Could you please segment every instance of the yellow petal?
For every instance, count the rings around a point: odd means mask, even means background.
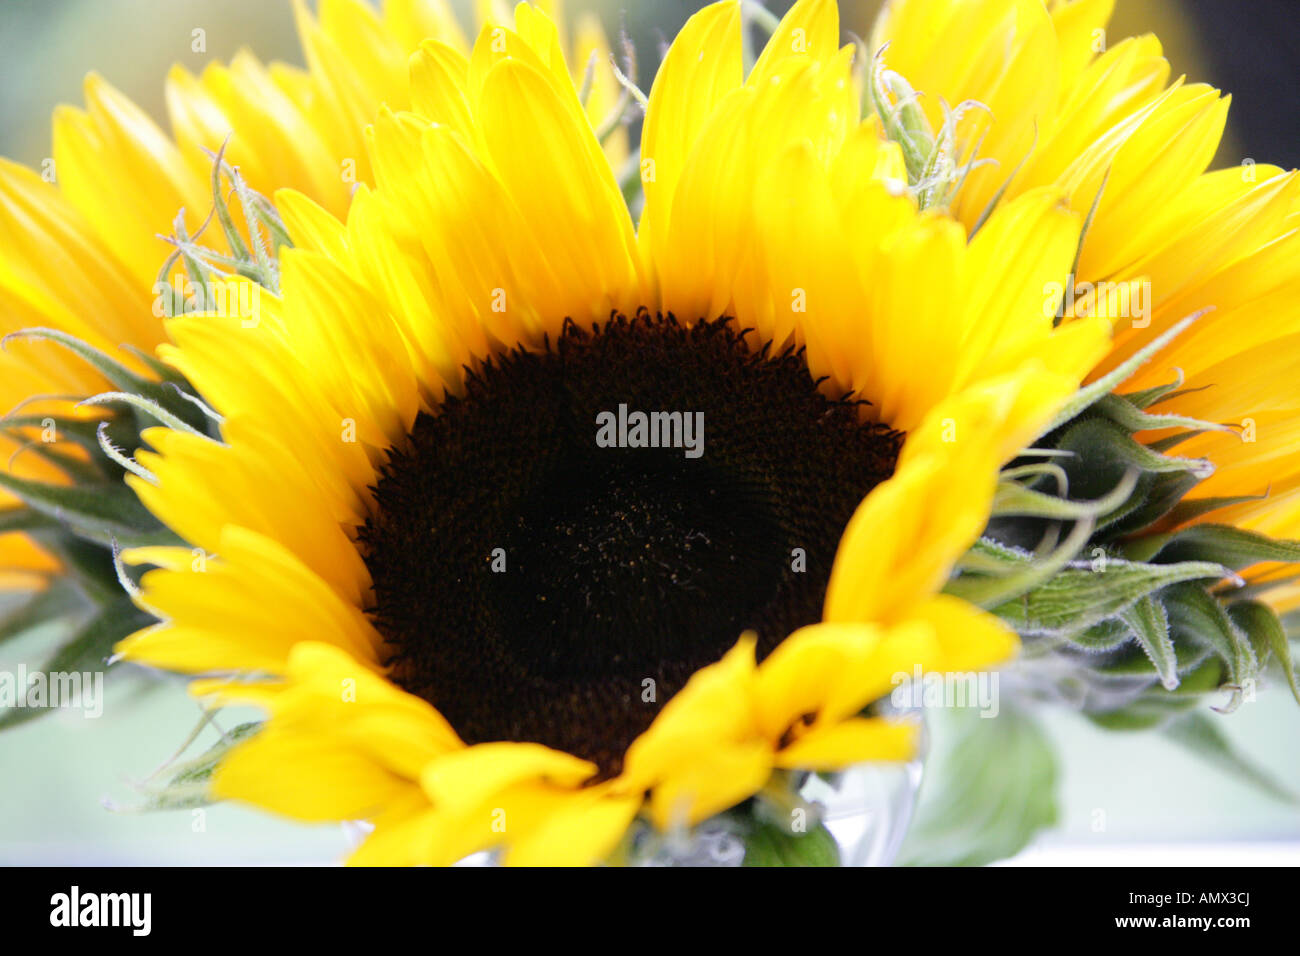
[[[855,718],[812,730],[779,752],[776,758],[776,765],[783,768],[811,770],[839,770],[857,763],[872,761],[900,762],[911,759],[916,754],[920,728],[918,722],[887,720],[883,718]]]
[[[225,757],[213,775],[212,790],[217,797],[241,800],[296,819],[312,822],[363,819],[413,791],[415,784],[388,771],[366,754],[342,748],[331,738],[295,734],[268,727]]]
[[[381,640],[357,605],[343,600],[329,585],[279,544],[252,531],[231,525],[224,529],[218,542],[220,557],[198,555],[187,568],[175,570],[164,568],[148,572],[142,580],[143,603],[166,616],[163,622],[124,639],[115,649],[126,659],[189,673],[242,670],[275,674],[285,672],[293,646],[304,641],[327,641],[376,668]],[[277,627],[266,628],[266,608],[278,608]]]
[[[929,624],[940,649],[939,659],[930,666],[934,669],[949,672],[967,672],[981,670],[1004,663],[1013,657],[1019,649],[1019,641],[1014,632],[998,618],[956,597],[939,593],[909,610],[908,621]]]
[[[800,719],[813,728],[836,722],[854,714],[901,682],[900,675],[911,677],[917,667],[927,670],[943,665],[941,645],[930,631],[916,627],[884,629],[876,625],[848,623],[821,623],[803,628],[786,638],[759,667],[756,691],[756,715],[762,732],[775,744],[792,728],[799,733],[804,729]]]
[[[567,787],[576,787],[596,772],[596,767],[587,761],[534,743],[495,742],[480,744],[441,756],[426,767],[421,777],[422,786],[435,805],[474,806],[484,803],[494,794],[522,782],[543,780]]]
[[[756,62],[747,81],[751,85],[761,85],[782,74],[788,67],[786,61],[792,57],[820,62],[829,61],[839,50],[839,12],[836,0],[798,0],[782,18]]]
[[[610,793],[604,788],[591,788],[576,794],[569,800],[549,812],[543,820],[521,837],[511,840],[503,862],[509,866],[584,866],[596,864],[606,859],[621,839],[640,808],[642,800],[639,794],[618,796]]]
[[[628,747],[622,778],[630,788],[643,790],[660,780],[688,769],[701,752],[728,746],[731,742],[748,740],[755,732],[752,698],[754,675],[754,635],[746,634],[719,662],[696,672],[682,689],[667,702],[650,727]]]
[[[760,790],[770,776],[774,758],[772,746],[766,741],[754,740],[699,750],[652,789],[648,807],[650,819],[662,830],[696,823],[739,803]]]

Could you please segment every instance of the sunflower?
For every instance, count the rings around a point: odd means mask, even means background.
[[[480,5],[481,31],[472,46],[439,4],[325,0],[318,20],[297,7],[308,70],[265,69],[248,57],[168,80],[174,142],[94,77],[86,111],[56,117],[58,189],[17,166],[0,169],[11,250],[0,277],[8,320],[70,350],[18,342],[11,435],[31,446],[1,483],[33,507],[5,512],[7,581],[30,587],[86,561],[89,538],[95,574],[125,585],[88,648],[157,620],[117,646],[119,658],[198,676],[192,690],[213,705],[255,703],[270,718],[222,758],[212,792],[305,820],[372,820],[354,863],[449,863],[488,848],[514,863],[620,860],[646,826],[670,832],[768,798],[787,808],[807,774],[914,755],[918,728],[876,705],[901,674],[989,667],[1025,649],[1082,653],[1114,726],[1118,699],[1143,726],[1214,688],[1240,690],[1274,654],[1299,695],[1284,630],[1252,592],[1283,583],[1300,545],[1250,535],[1288,529],[1291,401],[1274,380],[1245,378],[1247,363],[1289,371],[1296,178],[1254,163],[1207,175],[1227,103],[1211,89],[1172,83],[1152,37],[1104,48],[1109,2],[908,1],[888,6],[867,55],[843,46],[834,2],[800,0],[748,67],[743,7],[732,0],[696,13],[670,46],[647,99],[626,76],[594,68],[608,51],[596,29],[581,30],[574,58],[555,20],[526,3],[509,15]],[[201,301],[156,315],[157,282],[183,277],[202,286]],[[639,157],[629,161],[622,120],[629,101],[646,105]],[[223,233],[205,250],[199,218],[175,210],[212,208]],[[1042,492],[1054,476],[1102,496],[1089,502]],[[1080,567],[1083,552],[1118,560],[1118,580]],[[160,270],[155,235],[169,226],[177,252]],[[1106,394],[1159,351],[1127,396]],[[112,415],[71,405],[107,390]],[[232,224],[225,182],[241,206],[247,238]],[[1254,564],[1251,592],[1231,590],[1243,564]],[[1217,464],[1162,454],[1179,443]],[[82,448],[47,447],[49,426]],[[1240,525],[1187,528],[1212,513]],[[1189,387],[1159,375],[1176,359]]]
[[[379,14],[361,0],[323,0],[316,18],[301,1],[293,5],[308,68],[265,66],[244,52],[227,64],[213,63],[196,77],[177,65],[166,81],[166,101],[173,135],[168,136],[147,115],[97,74],[86,78],[84,109],[61,107],[54,116],[53,152],[39,173],[0,158],[0,335],[31,328],[53,328],[120,358],[126,367],[150,380],[157,377],[147,358],[165,338],[158,302],[159,285],[183,282],[181,264],[160,276],[159,235],[197,234],[211,202],[212,153],[219,150],[252,190],[262,193],[293,186],[336,215],[345,215],[355,185],[373,181],[364,136],[381,102],[402,110],[410,104],[407,58],[428,37],[465,54],[466,36],[444,0],[387,0]],[[76,402],[112,389],[103,372],[42,342],[15,341],[0,353],[0,408],[10,414],[0,438],[0,453],[14,456],[9,473],[26,480],[67,485],[69,467],[86,458],[70,441],[53,448],[52,432],[76,434],[78,422],[103,417]],[[609,46],[594,17],[577,17],[571,41],[563,25],[551,55],[559,65],[570,50],[586,111],[602,129],[610,164],[619,169],[627,158],[627,130],[617,121],[621,88],[610,70],[593,68],[609,59]],[[10,509],[0,530],[0,588],[40,588],[63,567],[43,534],[27,534],[9,488],[0,489],[0,509]],[[493,14],[481,3],[480,18]],[[220,252],[231,249],[218,237]]]
[[[1300,392],[1292,385],[1300,376],[1300,176],[1254,160],[1207,173],[1220,144],[1230,99],[1204,84],[1173,80],[1158,39],[1150,34],[1108,44],[1106,28],[1115,0],[992,0],[960,4],[891,0],[870,41],[887,66],[915,90],[931,124],[945,121],[945,104],[978,103],[961,126],[959,150],[977,151],[980,162],[954,194],[950,214],[973,228],[994,208],[1045,186],[1061,189],[1069,206],[1089,219],[1071,279],[1069,314],[1107,315],[1114,323],[1114,344],[1089,378],[1100,378],[1164,335],[1187,315],[1202,315],[1190,330],[1172,339],[1126,383],[1137,393],[1179,380],[1149,412],[1235,426],[1231,430],[1207,428],[1177,444],[1179,455],[1210,460],[1214,467],[1189,496],[1191,523],[1213,521],[1274,536],[1300,538]],[[1284,610],[1300,602],[1300,590],[1271,591],[1267,600]],[[1143,436],[1154,441],[1170,434],[1156,429]]]
[[[588,863],[606,859],[639,816],[661,829],[688,826],[745,801],[786,774],[911,756],[917,728],[864,710],[914,667],[968,671],[1007,659],[1017,639],[999,620],[940,590],[989,517],[999,466],[1035,437],[1108,348],[1109,322],[1084,318],[1057,329],[1040,307],[1043,285],[1066,277],[1083,222],[1052,188],[1028,192],[994,212],[974,239],[952,218],[917,208],[900,149],[864,120],[834,2],[800,0],[744,74],[740,4],[727,0],[696,13],[672,43],[649,94],[639,167],[646,201],[637,229],[564,61],[551,20],[522,4],[511,29],[489,22],[468,54],[426,40],[410,60],[411,110],[381,109],[367,140],[375,188],[359,187],[342,222],[301,190],[274,195],[295,247],[281,250],[278,294],[230,277],[225,301],[254,303],[252,311],[173,317],[159,352],[220,414],[219,438],[191,429],[146,429],[131,487],[187,546],[131,548],[123,559],[147,570],[136,600],[160,621],[119,644],[121,658],[206,677],[193,690],[216,704],[254,702],[270,714],[264,728],[221,761],[213,791],[307,821],[369,819],[376,826],[354,863],[445,863],[497,846],[511,863]],[[602,422],[618,422],[616,448],[598,439]]]

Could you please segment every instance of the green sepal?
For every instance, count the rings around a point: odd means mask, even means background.
[[[1202,588],[1186,584],[1179,584],[1170,588],[1164,597],[1172,628],[1176,636],[1186,636],[1213,650],[1223,661],[1227,669],[1227,682],[1224,686],[1232,693],[1229,702],[1223,709],[1229,713],[1240,705],[1244,684],[1257,676],[1258,662],[1249,639],[1233,621],[1220,603]]]
[[[65,437],[90,452],[97,452],[99,447],[96,432],[100,421],[94,420],[77,419],[45,414],[31,414],[29,415],[12,415],[0,420],[0,427],[7,431],[14,430],[17,434],[21,434],[20,429],[43,429],[51,421],[60,439]]]
[[[1093,664],[1091,670],[1105,680],[1139,678],[1148,683],[1162,676],[1155,662],[1138,641],[1129,625],[1124,625],[1130,640],[1122,643],[1112,655]],[[1171,627],[1172,659],[1166,663],[1178,681],[1172,686],[1164,685],[1163,693],[1176,693],[1183,683],[1182,675],[1196,671],[1214,652],[1206,646],[1192,642],[1176,640]]]
[[[1183,525],[1195,519],[1223,508],[1243,503],[1264,500],[1268,495],[1246,495],[1242,496],[1208,497],[1181,501],[1166,513],[1165,517],[1170,525]]]
[[[945,587],[946,592],[985,609],[991,609],[1031,592],[1044,584],[1069,563],[1086,542],[1092,527],[1091,519],[1077,521],[1069,536],[1051,551],[1037,556],[1031,561],[987,575],[964,573],[949,581]]]
[[[111,551],[97,544],[66,533],[63,526],[50,531],[37,531],[30,533],[34,540],[57,559],[61,567],[59,579],[73,582],[91,603],[95,605],[111,604],[122,599],[123,595],[113,563]]]
[[[41,327],[30,327],[10,333],[2,341],[6,344],[11,340],[25,338],[43,339],[59,344],[71,351],[94,368],[119,389],[156,398],[161,391],[161,386],[142,377],[105,353],[72,335],[57,329]]]
[[[1227,606],[1228,616],[1237,627],[1248,636],[1261,667],[1271,658],[1276,661],[1296,700],[1300,704],[1300,682],[1297,677],[1289,640],[1281,620],[1273,609],[1263,602],[1249,600],[1245,601],[1235,601]]]
[[[210,175],[210,187],[213,198],[215,215],[234,257],[243,260],[251,259],[251,255],[242,235],[236,226],[225,198],[225,191],[222,185],[222,173],[230,169],[224,161],[224,155],[229,139],[228,137],[214,157]]]
[[[1131,494],[1137,479],[1137,472],[1126,472],[1115,488],[1102,497],[1091,501],[1075,501],[1057,498],[1027,488],[1018,481],[1004,479],[999,483],[993,514],[998,520],[1016,514],[1075,521],[1072,530],[1059,544],[1046,539],[1035,554],[1002,544],[987,536],[982,538],[973,551],[973,563],[958,562],[963,573],[946,584],[946,592],[989,610],[1026,594],[1043,585],[1069,563],[1086,543],[1092,531],[1096,517],[1107,513],[1119,505]],[[1024,467],[1007,473],[1025,472]]]
[[[1300,541],[1273,539],[1259,533],[1231,526],[1207,523],[1191,526],[1169,534],[1154,536],[1142,544],[1142,549],[1150,552],[1149,560],[1167,563],[1182,561],[1210,561],[1236,571],[1264,561],[1289,562],[1300,562]]]
[[[79,484],[89,484],[99,482],[110,476],[97,458],[86,460],[78,456],[69,455],[52,443],[35,441],[27,444],[22,451],[32,454],[57,468],[73,482]]]
[[[1134,402],[1125,397],[1111,393],[1102,397],[1093,408],[1101,414],[1130,432],[1149,431],[1176,428],[1200,431],[1232,431],[1231,426],[1203,421],[1184,416],[1172,414],[1151,414],[1146,412]]]
[[[144,378],[98,349],[68,333],[51,328],[33,327],[11,333],[0,341],[0,345],[19,338],[33,338],[47,340],[65,347],[93,367],[120,391],[142,397],[170,411],[179,418],[196,427],[202,427],[205,423],[199,418],[197,409],[180,397],[176,389],[163,382],[155,382]]]
[[[1005,574],[1030,565],[1034,561],[1035,555],[1027,550],[1005,544],[986,536],[979,538],[959,560],[957,565],[960,570],[983,574]]]
[[[1157,452],[1166,453],[1181,444],[1201,434],[1202,430],[1184,430],[1153,440],[1146,442],[1147,447]]]
[[[1071,500],[1051,495],[1028,488],[1016,481],[999,481],[991,513],[998,517],[1031,517],[1062,521],[1077,521],[1083,519],[1099,519],[1122,505],[1136,487],[1137,478],[1135,473],[1123,476],[1117,486],[1103,497],[1091,500]]]
[[[134,356],[149,368],[164,386],[170,385],[178,387],[190,385],[178,370],[162,361],[147,351],[125,342],[120,347]],[[165,276],[159,280],[164,281]]]
[[[1214,471],[1208,460],[1173,457],[1163,455],[1134,440],[1128,430],[1111,420],[1099,417],[1086,417],[1067,427],[1057,443],[1059,449],[1075,453],[1076,459],[1065,461],[1064,466],[1073,479],[1083,467],[1104,472],[1107,464],[1116,475],[1126,468],[1135,468],[1145,473],[1154,474],[1185,472],[1204,479]],[[1108,476],[1099,480],[1113,485],[1113,479]],[[1071,468],[1076,463],[1080,468]],[[1093,489],[1085,489],[1086,494]]]
[[[1108,618],[1069,636],[1068,643],[1088,653],[1103,653],[1117,650],[1127,644],[1132,638],[1131,630],[1121,618]]]
[[[20,478],[6,472],[0,472],[0,488],[12,493],[35,511],[54,519],[74,534],[86,540],[108,545],[115,540],[123,547],[132,547],[181,543],[175,534],[164,527],[144,506],[129,487],[121,482],[101,482],[93,485],[71,486],[57,485]]]
[[[18,506],[0,510],[0,534],[16,532],[31,532],[41,530],[46,530],[59,527],[58,522],[48,515],[25,506]]]
[[[1224,666],[1222,660],[1210,652],[1203,650],[1200,662],[1181,675],[1180,686],[1171,692],[1154,685],[1126,705],[1102,711],[1092,710],[1085,711],[1085,716],[1093,723],[1108,730],[1125,731],[1141,731],[1157,728],[1202,705],[1203,696],[1218,689],[1223,682]],[[1132,656],[1144,663],[1148,671],[1153,673],[1151,664],[1141,653]],[[1175,642],[1180,654],[1185,653],[1185,648]]]
[[[915,184],[920,180],[935,150],[935,138],[924,112],[916,101],[917,95],[900,75],[891,73],[891,80],[887,82],[882,57],[883,50],[877,53],[867,89],[871,104],[881,121],[885,136],[900,146],[910,183]],[[897,99],[892,105],[889,98],[891,94]]]
[[[138,415],[142,415],[167,428],[201,437],[208,437],[205,433],[196,428],[155,401],[141,395],[127,392],[107,392],[87,398],[80,404],[87,405],[100,405],[114,403],[127,405]],[[142,423],[141,428],[150,427],[147,423]]]
[[[218,800],[211,792],[211,779],[222,759],[237,745],[253,736],[263,726],[261,721],[251,721],[239,725],[224,733],[222,738],[196,758],[170,768],[172,772],[166,782],[160,785],[147,782],[139,787],[144,798],[141,804],[111,807],[114,811],[146,812],[194,809],[210,805]]]
[[[67,577],[57,577],[45,587],[29,595],[20,603],[8,611],[0,620],[0,643],[22,636],[39,627],[67,620],[88,607],[86,596],[73,580]]]
[[[1104,521],[1105,539],[1109,541],[1140,531],[1165,517],[1201,480],[1189,472],[1176,471],[1163,474],[1146,474],[1141,477],[1138,490],[1123,509],[1119,509]]]
[[[1130,393],[1113,393],[1137,409],[1144,410],[1169,396],[1183,386],[1185,377],[1181,370],[1175,369],[1176,376],[1174,381],[1169,384],[1150,388]]]
[[[1042,585],[1017,599],[995,607],[992,611],[1023,635],[1063,635],[1081,631],[1101,621],[1119,614],[1142,597],[1164,587],[1181,582],[1223,578],[1227,572],[1220,566],[1205,562],[1187,562],[1175,565],[1151,565],[1106,558],[1098,570],[1067,567]]]
[[[1168,614],[1162,603],[1153,595],[1147,594],[1121,613],[1120,617],[1153,665],[1164,687],[1170,691],[1179,685],[1179,671],[1177,653],[1171,637]]]
[[[1103,196],[1108,185],[1111,170],[1107,169],[1090,205],[1087,213],[1082,223],[1073,260],[1068,275],[1071,285],[1075,284],[1084,246],[1093,224]],[[1065,298],[1063,295],[1061,304],[1058,308],[1054,325],[1059,325],[1064,319]],[[1030,153],[1036,148],[1038,139],[1038,131],[1035,127],[1033,144]],[[1028,158],[1028,152],[1021,160],[1022,165]]]
[[[1078,416],[1126,380],[1142,365],[1161,350],[1208,310],[1202,310],[1179,321],[1110,372],[1076,392],[1059,410],[1054,418],[1038,434],[1035,439],[1050,433]]]
[[[37,669],[48,676],[55,673],[102,673],[112,666],[110,658],[113,646],[120,640],[152,622],[154,618],[137,608],[127,599],[123,598],[114,603],[99,608],[93,617]],[[15,707],[0,713],[0,729],[7,729],[60,709],[53,707]]]

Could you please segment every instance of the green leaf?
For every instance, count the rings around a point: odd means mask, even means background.
[[[1283,802],[1294,805],[1300,804],[1300,797],[1281,784],[1268,773],[1237,752],[1220,727],[1219,721],[1202,712],[1193,712],[1169,723],[1163,730],[1167,736],[1196,754]]]
[[[900,852],[899,865],[982,865],[1018,854],[1040,830],[1057,823],[1056,791],[1058,772],[1050,740],[1030,715],[1004,705],[996,718],[982,718],[977,710],[965,708],[926,712],[937,747],[927,760],[919,805]]]
[[[752,829],[746,834],[743,867],[799,866],[808,867],[834,867],[840,864],[838,845],[824,825],[819,824],[802,834],[791,833],[787,828],[768,822],[756,821]]]
[[[114,645],[121,639],[152,622],[153,618],[126,600],[99,609],[94,617],[36,670],[46,675],[47,683],[53,675],[77,673],[103,673],[111,665],[107,662]],[[0,712],[0,729],[8,729],[49,713],[57,711],[58,707],[12,707]]]
[[[1168,615],[1163,605],[1149,593],[1120,614],[1121,618],[1128,627],[1155,668],[1163,685],[1171,691],[1179,685],[1177,655],[1170,634]]]
[[[1190,562],[1174,565],[1156,565],[1135,563],[1116,559],[1107,559],[1096,569],[1069,568],[1060,572],[1042,585],[1017,599],[998,606],[993,611],[1021,634],[1066,634],[1079,631],[1122,612],[1142,597],[1168,585],[1186,581],[1223,578],[1227,572],[1220,566],[1203,562]]]

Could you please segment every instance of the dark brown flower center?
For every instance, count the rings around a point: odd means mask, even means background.
[[[572,324],[544,352],[511,351],[470,375],[464,394],[416,421],[408,446],[394,451],[376,488],[378,511],[361,533],[377,596],[372,618],[395,649],[393,679],[436,705],[466,742],[533,740],[592,760],[608,775],[617,772],[627,746],[696,670],[719,659],[745,630],[757,630],[761,656],[796,628],[819,620],[835,549],[851,513],[868,491],[892,473],[902,436],[884,426],[860,422],[858,402],[826,398],[797,351],[754,351],[731,320],[690,325],[644,313],[583,330]]]

